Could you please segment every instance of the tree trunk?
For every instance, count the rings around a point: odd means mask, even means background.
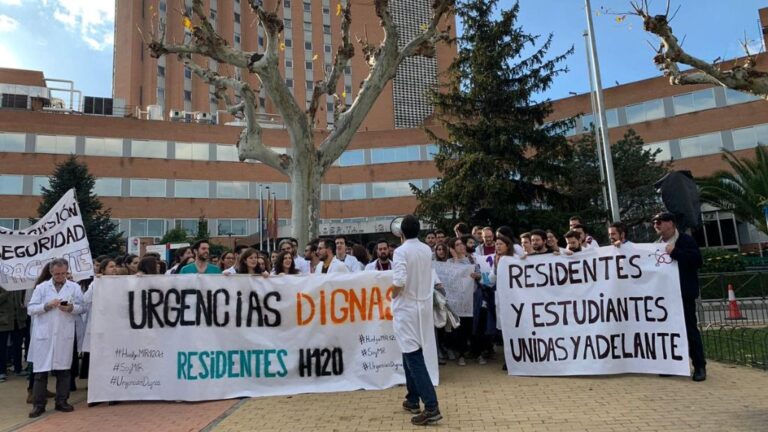
[[[319,231],[321,192],[321,188],[324,171],[318,162],[317,151],[302,155],[295,154],[290,172],[291,186],[291,208],[292,236],[297,239],[300,251],[312,239],[317,238]]]

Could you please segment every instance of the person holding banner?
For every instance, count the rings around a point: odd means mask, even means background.
[[[632,244],[626,238],[626,232],[627,228],[625,223],[619,221],[611,224],[608,229],[608,233],[611,243],[616,247],[620,247],[624,244]]]
[[[696,303],[699,293],[698,269],[703,265],[703,260],[698,246],[694,238],[686,233],[680,233],[677,229],[674,215],[669,212],[662,212],[652,218],[654,229],[660,236],[657,242],[666,244],[665,249],[670,258],[678,263],[679,276],[685,322],[690,356],[694,369],[692,380],[698,382],[706,380],[706,364],[701,336],[697,326]]]
[[[393,328],[397,342],[403,354],[403,365],[406,378],[407,394],[403,406],[406,411],[419,414],[411,418],[411,422],[416,425],[425,425],[435,423],[442,418],[438,405],[437,396],[424,360],[424,349],[427,343],[427,338],[433,331],[433,295],[431,253],[430,247],[419,241],[417,237],[420,229],[419,219],[412,215],[405,215],[399,228],[402,245],[394,251],[394,269],[392,295]],[[424,404],[424,410],[420,411],[420,399]]]
[[[70,369],[73,355],[75,331],[75,315],[83,313],[83,297],[79,284],[67,280],[69,265],[67,260],[58,258],[50,262],[49,267],[52,277],[35,288],[28,306],[28,313],[32,318],[32,332],[28,360],[33,363],[34,380],[33,391],[34,410],[28,416],[34,419],[45,413],[48,373],[53,372],[57,377],[55,404],[55,410],[69,413],[75,409],[68,403],[70,388]]]

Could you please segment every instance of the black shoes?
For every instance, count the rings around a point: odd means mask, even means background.
[[[33,410],[28,414],[29,418],[36,418],[41,416],[45,411],[45,407],[39,406],[35,406]]]
[[[74,407],[66,402],[62,402],[64,403],[56,404],[55,406],[55,410],[63,412],[70,412],[74,411]]]
[[[692,376],[692,380],[698,382],[705,381],[707,376],[705,367],[701,367],[703,368],[695,368]]]
[[[433,424],[437,422],[443,418],[438,408],[432,411],[425,410],[419,414],[411,418],[411,423],[415,425],[426,425]]]
[[[413,414],[417,414],[421,413],[421,411],[419,403],[412,404],[407,400],[405,400],[402,405],[404,409],[405,410]]]

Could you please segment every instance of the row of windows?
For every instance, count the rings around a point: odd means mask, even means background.
[[[678,95],[671,97],[671,112],[667,113],[665,109],[664,99],[660,98],[618,108],[606,109],[606,119],[609,129],[623,124],[632,124],[659,119],[664,117],[680,115],[714,108],[718,107],[716,91],[724,91],[725,105],[733,105],[761,99],[756,96],[730,89],[711,88]],[[592,112],[581,116],[581,125],[579,129],[575,128],[569,131],[566,135],[574,135],[591,129],[596,123]],[[620,121],[619,111],[624,111],[625,122]]]
[[[658,161],[694,157],[720,153],[722,148],[726,148],[730,150],[742,150],[756,147],[758,145],[768,145],[768,123],[749,127],[685,137],[680,139],[649,143],[643,147],[653,150],[659,149],[662,151],[655,157]]]
[[[352,150],[345,151],[336,163],[340,166],[348,166],[431,160],[437,151],[437,145],[424,145]],[[155,158],[167,159],[169,155],[168,141],[150,140],[130,140],[130,151],[124,150],[124,140],[119,138],[105,138],[85,137],[84,154],[90,156]],[[232,145],[176,142],[173,147],[176,160],[224,161],[231,162],[239,161],[237,146]],[[37,153],[70,154],[76,153],[76,136],[58,136],[36,135],[35,149]],[[0,133],[0,151],[9,152],[25,152],[26,135],[21,133]],[[272,147],[272,149],[281,153],[286,151],[286,148]]]
[[[250,199],[252,189],[254,200],[259,194],[259,186],[248,182],[226,181],[147,179],[128,179],[128,188],[127,195],[123,195],[123,178],[97,178],[93,192],[102,197],[118,197],[122,196],[159,198],[240,199]],[[367,183],[340,184],[324,184],[321,190],[322,200],[347,200],[411,196],[410,182],[422,187],[422,180],[380,182],[370,183],[371,191],[369,195]],[[0,175],[0,195],[23,195],[24,175]],[[289,183],[270,183],[261,187],[262,195],[266,196],[268,185],[270,193],[274,193],[275,199],[286,200],[289,195]],[[43,187],[49,187],[49,178],[44,176],[32,176],[32,195],[40,195]],[[213,182],[214,191],[210,190]],[[173,190],[168,190],[169,185]]]

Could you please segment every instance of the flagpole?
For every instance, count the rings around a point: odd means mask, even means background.
[[[259,231],[259,249],[261,249],[263,242],[263,203],[262,190],[262,186],[263,185],[259,184],[259,225],[258,223]]]
[[[611,212],[612,220],[617,223],[620,219],[619,209],[610,144],[604,106],[604,100],[598,58],[596,51],[596,44],[592,18],[592,12],[590,0],[585,0],[585,6],[587,19],[590,47],[589,53],[593,69],[593,78],[595,86],[596,98],[600,133],[603,149],[605,168]]]
[[[277,250],[278,226],[276,207],[276,192],[272,192],[272,222],[274,250]]]
[[[267,253],[271,253],[270,235],[269,228],[269,216],[268,213],[265,217],[266,232],[267,248]],[[267,208],[269,208],[269,203],[270,189],[269,185],[264,188],[266,189],[267,199]]]

